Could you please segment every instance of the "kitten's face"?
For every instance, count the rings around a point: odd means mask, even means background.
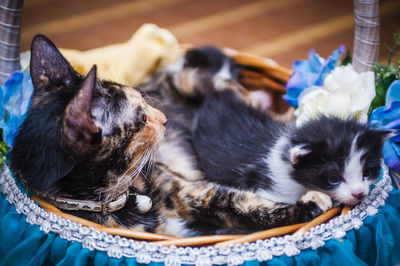
[[[380,166],[382,158],[382,146],[384,141],[392,132],[368,130],[367,125],[363,125],[351,120],[344,120],[329,118],[320,118],[320,121],[312,122],[302,128],[303,131],[295,137],[295,146],[291,150],[290,154],[294,169],[293,174],[296,179],[307,188],[318,190],[326,193],[338,202],[352,205],[357,203],[368,194],[371,185],[379,176]]]

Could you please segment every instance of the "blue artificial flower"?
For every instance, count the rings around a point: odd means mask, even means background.
[[[3,139],[9,147],[12,147],[14,139],[19,127],[25,119],[26,113],[30,105],[31,96],[33,92],[33,86],[29,72],[26,71],[18,72],[13,73],[5,83],[3,87],[0,87],[0,126],[3,130]]]
[[[371,127],[379,129],[383,129],[394,130],[398,132],[400,128],[400,80],[397,80],[392,83],[388,89],[386,96],[386,105],[378,108],[373,111],[370,117],[370,123]],[[400,171],[400,135],[397,135],[384,143],[383,150],[384,159],[387,165],[395,170]]]
[[[296,108],[298,107],[298,98],[302,91],[307,88],[313,86],[322,86],[325,78],[340,62],[339,61],[341,56],[345,51],[345,46],[341,45],[338,49],[333,52],[331,56],[326,59],[325,61],[315,53],[315,49],[310,49],[308,56],[308,60],[295,61],[293,65],[293,73],[291,77],[286,86],[287,94],[282,97],[292,106]]]

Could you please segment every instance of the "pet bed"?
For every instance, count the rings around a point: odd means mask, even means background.
[[[228,264],[233,265],[255,265],[259,264],[282,265],[395,265],[400,263],[400,191],[393,188],[389,168],[383,163],[381,177],[376,183],[368,196],[359,204],[353,208],[334,208],[309,223],[284,227],[242,236],[212,236],[188,238],[180,238],[106,227],[63,213],[47,203],[30,196],[13,176],[7,165],[3,164],[0,177],[0,265],[7,265],[135,265],[139,264],[194,265]],[[22,1],[1,0],[0,5],[1,18],[0,69],[1,84],[5,82],[3,88],[10,90],[29,84],[29,75],[19,73],[9,76],[12,72],[20,69],[19,48],[19,24],[22,6]],[[293,110],[289,109],[279,100],[285,92],[285,85],[292,72],[263,58],[226,49],[226,53],[244,66],[248,66],[248,70],[241,73],[241,80],[248,89],[268,88],[268,93],[273,94],[275,112],[291,116]],[[373,62],[377,58],[376,49],[372,53],[364,47],[357,47],[362,42],[357,42],[360,36],[356,35],[355,54],[353,62],[362,72],[370,66],[361,64],[365,61]],[[356,1],[355,16],[361,16],[366,6]],[[367,14],[371,17],[377,17],[377,2],[373,1],[376,9],[368,7]]]

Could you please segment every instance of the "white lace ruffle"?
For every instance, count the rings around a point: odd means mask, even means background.
[[[91,250],[106,251],[109,257],[119,258],[123,257],[136,258],[138,263],[162,262],[168,265],[175,265],[186,264],[207,266],[205,265],[221,264],[238,265],[251,260],[265,261],[281,255],[293,256],[299,254],[301,250],[309,248],[316,249],[324,245],[327,240],[334,238],[343,238],[348,230],[361,228],[365,218],[378,212],[379,207],[385,205],[385,201],[392,189],[391,181],[387,167],[383,165],[383,176],[375,185],[368,196],[359,204],[352,209],[347,215],[337,217],[326,223],[314,227],[307,233],[294,236],[275,237],[250,243],[240,244],[225,248],[203,247],[165,247],[142,241],[138,241],[103,233],[93,228],[86,227],[48,212],[37,205],[20,190],[11,174],[9,169],[5,167],[0,175],[0,190],[7,195],[8,202],[15,206],[17,212],[25,215],[28,223],[40,226],[40,230],[46,233],[51,232],[57,233],[64,240],[82,242],[82,247]]]

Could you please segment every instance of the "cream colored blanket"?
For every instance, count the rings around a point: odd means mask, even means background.
[[[79,73],[84,74],[88,73],[92,66],[96,63],[99,78],[113,81],[127,85],[136,85],[144,81],[146,77],[163,68],[168,64],[173,62],[177,59],[179,51],[179,46],[177,40],[168,30],[160,28],[153,24],[145,24],[136,31],[129,41],[119,44],[115,44],[86,51],[82,51],[66,49],[61,49],[62,53],[71,64]]]

